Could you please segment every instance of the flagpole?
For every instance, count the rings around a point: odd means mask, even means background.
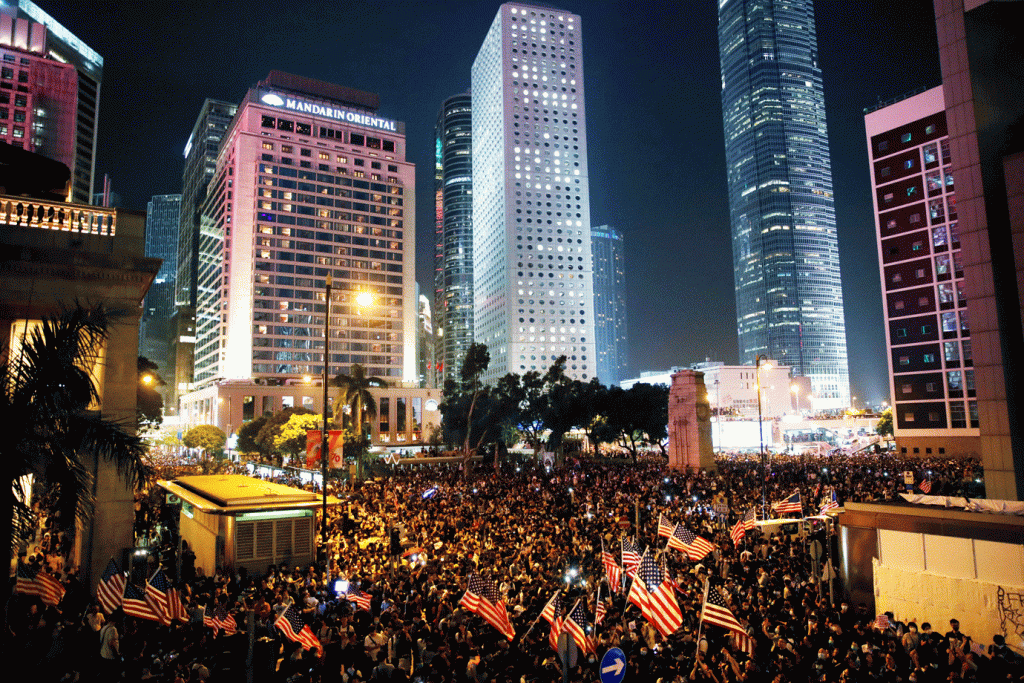
[[[701,608],[701,616],[699,620],[698,631],[696,639],[697,652],[699,655],[700,645],[700,637],[703,623],[703,619],[708,593],[710,576],[705,581],[705,585],[703,593],[703,600]]]
[[[532,630],[543,614],[544,610],[553,598],[557,597],[560,593],[560,589],[545,605],[535,619],[534,619],[526,633],[524,633],[521,639],[521,642],[525,640],[528,635],[532,632]]]

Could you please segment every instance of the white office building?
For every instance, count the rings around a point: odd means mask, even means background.
[[[581,17],[560,10],[517,3],[502,4],[472,67],[474,306],[475,341],[487,344],[492,362],[483,379],[489,383],[510,372],[545,371],[560,354],[567,356],[566,371],[570,377],[588,381],[596,372],[592,265],[581,32]]]

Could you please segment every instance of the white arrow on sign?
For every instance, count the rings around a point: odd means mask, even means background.
[[[617,658],[613,660],[613,664],[607,667],[603,667],[601,671],[602,674],[612,672],[617,676],[621,673],[625,663],[622,659]]]

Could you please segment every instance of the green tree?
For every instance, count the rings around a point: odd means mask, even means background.
[[[267,422],[267,416],[262,415],[246,422],[238,429],[236,446],[239,453],[267,455],[272,451],[264,448],[262,444],[257,442],[257,437],[260,431]]]
[[[881,437],[885,438],[892,437],[894,433],[894,428],[892,412],[892,408],[887,408],[881,413],[875,428],[877,434]]]
[[[577,399],[579,403],[579,412],[580,422],[578,426],[586,433],[588,441],[592,444],[595,457],[598,453],[599,439],[599,424],[603,419],[603,410],[606,399],[608,388],[600,383],[599,379],[595,377],[586,383],[581,383],[577,388]]]
[[[74,531],[76,520],[86,520],[92,515],[92,476],[88,464],[96,459],[112,463],[130,488],[140,490],[150,472],[144,458],[147,450],[142,438],[130,431],[135,425],[118,423],[89,408],[100,403],[100,394],[93,378],[112,323],[118,318],[99,306],[89,308],[77,305],[45,319],[22,338],[17,348],[0,349],[0,393],[5,424],[5,437],[0,443],[0,459],[4,468],[3,496],[8,500],[3,516],[6,537],[13,550],[19,533],[33,526],[30,496],[22,478],[32,474],[48,490],[53,509],[61,514],[54,517],[69,533]]]
[[[182,440],[185,446],[191,448],[201,448],[207,454],[212,454],[219,458],[222,454],[227,438],[226,434],[220,429],[214,425],[199,425],[188,430],[183,436]]]
[[[377,413],[376,403],[369,389],[374,387],[379,388],[388,387],[388,382],[380,377],[367,377],[364,366],[357,364],[352,364],[349,375],[339,374],[334,379],[334,385],[339,387],[339,399],[335,405],[335,422],[343,425],[342,407],[349,406],[352,410],[352,432],[359,435],[353,440],[353,447],[357,449],[356,461],[357,469],[357,478],[361,480],[363,462],[369,441],[364,424],[367,418],[373,419]]]
[[[146,431],[154,430],[162,424],[163,398],[159,389],[167,384],[158,373],[159,366],[145,357],[141,356],[137,358],[137,371],[138,375],[137,388],[137,404],[136,411],[139,428]]]
[[[277,412],[265,419],[254,440],[261,452],[271,454],[274,458],[276,464],[281,465],[283,461],[282,452],[275,445],[276,438],[281,429],[290,419],[294,415],[317,415],[313,411],[302,407],[289,407]]]

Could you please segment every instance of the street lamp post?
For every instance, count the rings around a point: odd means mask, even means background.
[[[764,444],[763,432],[761,392],[760,372],[762,368],[762,361],[764,361],[764,367],[769,369],[773,366],[768,362],[768,357],[764,354],[758,354],[755,360],[755,366],[758,412],[760,451],[761,473],[762,513],[762,518],[767,519],[767,506],[766,502],[767,486],[767,455]]]
[[[321,453],[322,499],[321,540],[321,552],[325,570],[328,570],[328,537],[327,504],[328,448],[328,428],[327,424],[328,404],[329,335],[332,276],[327,274],[325,284],[324,350],[322,386],[323,392],[322,432]]]

